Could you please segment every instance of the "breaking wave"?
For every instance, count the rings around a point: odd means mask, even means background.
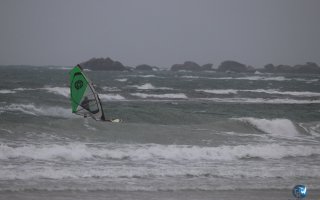
[[[217,89],[213,90],[207,89],[196,89],[196,91],[201,92],[203,92],[213,94],[237,94],[238,90],[230,89]]]
[[[154,75],[139,75],[139,77],[148,78],[153,77],[157,77]]]
[[[306,100],[290,99],[286,98],[280,99],[273,99],[255,98],[199,98],[199,100],[210,101],[224,103],[252,103],[271,104],[318,104],[320,103],[320,99],[314,100]]]
[[[47,91],[51,93],[58,94],[56,95],[61,95],[65,97],[69,98],[70,94],[70,88],[64,87],[43,87],[45,88],[40,88]]]
[[[16,91],[4,89],[2,89],[1,91],[0,89],[0,94],[7,94],[16,93]]]
[[[140,90],[152,90],[156,89],[161,90],[172,90],[172,88],[164,87],[156,87],[154,86],[150,83],[145,83],[147,84],[139,85],[135,85],[131,87],[134,87]]]
[[[14,91],[24,91],[37,90],[37,88],[15,88]]]
[[[247,77],[243,77],[233,78],[235,79],[242,80],[246,80],[259,81],[257,80],[261,81],[259,80],[268,81],[288,81],[293,79],[289,79],[282,76],[275,77],[271,77],[255,76],[249,76]]]
[[[315,82],[319,80],[320,79],[311,79],[295,78],[287,78],[282,76],[272,77],[256,76],[250,76],[246,77],[242,77],[234,78],[229,77],[232,79],[244,80],[259,81],[296,81],[307,82],[307,83],[311,82]]]
[[[138,93],[132,93],[129,95],[136,96],[142,98],[152,98],[169,99],[185,99],[189,98],[184,94],[182,93],[170,94],[154,94]]]
[[[320,93],[305,91],[282,91],[271,89],[266,90],[264,89],[259,89],[255,90],[240,90],[238,91],[248,92],[252,92],[263,93],[272,94],[289,95],[293,96],[308,97],[319,97],[320,95]]]
[[[60,117],[71,118],[75,116],[72,114],[70,109],[68,109],[60,107],[38,106],[35,106],[34,104],[12,104],[1,107],[0,106],[0,110],[2,113],[7,112],[21,112],[25,114],[37,116],[45,116]]]
[[[122,79],[114,79],[117,81],[121,82],[125,82],[129,79],[125,78],[120,78]]]
[[[192,79],[206,78],[208,77],[204,77],[194,76],[188,75],[190,76],[181,76],[181,78]]]
[[[281,91],[274,89],[267,89],[269,90],[264,89],[246,90],[227,89],[217,89],[213,90],[207,89],[196,89],[195,91],[208,93],[215,94],[236,94],[239,92],[245,92],[260,93],[273,94],[286,95],[304,97],[320,97],[320,93],[315,92],[303,91]]]
[[[276,159],[299,157],[320,156],[320,150],[318,146],[267,144],[208,147],[181,145],[139,144],[100,144],[73,142],[61,144],[23,144],[19,146],[0,143],[0,162],[15,162],[22,159],[23,164],[17,165],[13,168],[4,166],[0,168],[0,181],[15,181],[15,185],[5,184],[7,190],[22,190],[26,188],[35,188],[41,190],[70,190],[74,189],[86,191],[89,180],[91,190],[130,190],[134,191],[195,189],[216,190],[220,189],[211,185],[202,187],[202,183],[207,184],[209,179],[213,183],[218,181],[222,188],[228,187],[235,188],[239,186],[238,181],[246,178],[250,179],[281,178],[287,179],[299,177],[319,177],[319,167],[315,165],[309,166],[307,171],[303,169],[299,170],[293,164],[286,167],[276,166],[272,168],[263,162],[280,162]],[[241,164],[251,158],[255,159],[259,158],[263,159],[250,166]],[[255,187],[260,188],[265,186],[251,181],[250,185],[244,184],[250,188]],[[128,187],[128,179],[132,179],[139,184]],[[225,178],[237,181],[224,184]],[[24,184],[31,179],[35,184]],[[192,177],[197,184],[189,183]],[[154,183],[153,187],[149,187],[150,180]],[[61,179],[68,180],[66,185]],[[229,164],[219,166],[221,162]],[[59,167],[55,167],[54,163],[58,163]],[[270,189],[270,185],[265,188]],[[6,189],[2,187],[0,191]],[[122,188],[123,183],[126,187]],[[102,181],[106,183],[101,185]]]
[[[99,96],[101,100],[114,101],[121,100],[125,100],[125,97],[122,96],[118,94],[99,94]]]
[[[154,75],[150,75],[152,74],[148,75],[129,75],[127,76],[135,77],[148,78],[153,78],[155,77],[160,78],[158,76]]]
[[[311,146],[299,145],[291,146],[276,144],[244,145],[232,146],[204,147],[199,146],[177,145],[140,144],[117,145],[113,144],[105,145],[96,145],[81,143],[70,143],[68,144],[62,144],[40,145],[30,144],[16,147],[5,144],[0,144],[0,158],[1,160],[23,157],[35,160],[50,160],[61,159],[74,161],[76,160],[99,159],[124,160],[141,161],[148,161],[161,162],[165,160],[169,162],[179,162],[183,163],[193,161],[215,161],[224,160],[228,161],[247,158],[280,159],[287,157],[307,157],[313,155],[320,155],[320,149],[316,146]]]
[[[10,89],[10,93],[16,93],[16,91],[23,91],[40,90],[44,90],[50,93],[51,93],[64,96],[65,97],[69,97],[70,93],[70,89],[66,87],[54,87],[46,86],[48,87],[38,88],[16,88],[12,90],[11,91]],[[9,91],[9,90],[5,90],[5,91]],[[1,94],[1,89],[0,92]]]
[[[266,76],[258,76],[259,75],[255,76],[237,77],[209,77],[191,76],[181,76],[181,78],[194,79],[203,79],[222,80],[240,80],[257,81],[298,81],[310,83],[319,81],[319,79],[312,79],[294,78],[287,78],[283,76],[270,77]]]
[[[101,88],[105,91],[112,92],[117,92],[121,91],[119,88],[115,87],[110,87],[106,86]]]
[[[70,89],[66,87],[47,87],[45,88],[41,88],[43,89],[51,93],[52,93],[64,96],[65,97],[69,97],[70,93]],[[117,100],[124,100],[126,99],[122,96],[118,94],[99,94],[100,99],[103,100],[112,100],[110,101]],[[118,88],[104,87],[103,86],[103,90],[112,91],[119,91],[119,89]]]
[[[299,135],[299,132],[293,122],[287,119],[266,119],[248,118],[233,118],[236,120],[247,123],[259,130],[266,133],[272,134],[272,135],[284,137],[297,136]]]

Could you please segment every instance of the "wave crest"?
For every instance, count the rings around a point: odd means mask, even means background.
[[[236,120],[247,123],[251,125],[261,131],[267,133],[278,136],[285,136],[289,137],[292,136],[298,136],[299,132],[293,122],[287,119],[267,119],[247,118],[233,118]]]
[[[54,94],[61,95],[65,97],[69,98],[70,94],[70,88],[64,87],[43,87],[45,88],[40,88]]]
[[[118,94],[99,94],[99,96],[101,100],[114,101],[121,100],[125,100],[125,97],[122,96]]]
[[[181,93],[171,94],[172,93],[166,94],[154,94],[138,93],[132,93],[129,95],[136,96],[142,98],[152,98],[169,99],[185,99],[189,98],[183,93]]]
[[[301,145],[291,146],[276,144],[252,145],[225,146],[211,147],[207,147],[180,145],[158,145],[154,144],[134,145],[107,145],[93,146],[82,143],[70,143],[63,145],[36,145],[32,144],[16,147],[5,144],[0,144],[0,159],[8,159],[22,157],[38,160],[42,160],[63,159],[67,160],[100,159],[106,159],[142,161],[150,160],[156,162],[164,160],[178,162],[186,162],[203,160],[205,161],[228,160],[233,160],[251,158],[274,159],[279,159],[287,157],[296,157],[316,155],[320,155],[320,149],[313,146],[305,146]]]
[[[2,89],[1,91],[0,89],[0,94],[9,94],[16,93],[16,91],[6,89]]]
[[[135,85],[131,86],[134,87],[140,90],[172,90],[172,88],[164,87],[156,87],[150,83],[146,83],[142,85]]]
[[[75,116],[72,114],[70,109],[68,109],[60,107],[56,107],[36,106],[33,104],[11,104],[6,106],[0,107],[0,111],[3,112],[21,112],[25,114],[37,116],[46,116],[59,117],[63,117],[70,118]]]

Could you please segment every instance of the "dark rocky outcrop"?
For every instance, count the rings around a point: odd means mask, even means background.
[[[310,62],[305,63],[307,64],[301,65],[296,65],[293,67],[293,71],[296,73],[320,73],[320,68],[316,63]]]
[[[129,67],[125,67],[122,63],[118,61],[114,61],[110,58],[93,58],[88,61],[84,62],[80,64],[83,68],[87,69],[100,71],[104,70],[113,71],[127,71],[131,69]]]
[[[213,64],[209,63],[208,64],[202,65],[201,68],[202,70],[207,71],[213,70],[212,66],[213,68]]]
[[[146,64],[141,64],[143,65],[139,65],[135,67],[135,70],[142,71],[158,71],[159,69],[159,68],[155,66],[151,66]]]
[[[210,64],[206,64],[202,66],[201,66],[198,64],[192,61],[187,61],[182,64],[176,64],[172,65],[171,70],[172,71],[199,71],[208,70],[212,70],[212,66],[214,65]]]
[[[185,62],[183,63],[185,64],[175,64],[171,67],[171,71],[178,71],[182,70],[189,71],[199,71],[200,69],[200,65],[199,65],[196,63],[191,61],[187,61]]]
[[[264,71],[269,72],[270,72],[274,71],[276,67],[272,64],[268,64],[264,66]]]
[[[307,64],[301,65],[296,65],[292,67],[293,66],[285,65],[281,65],[275,66],[271,64],[265,65],[263,70],[262,70],[263,72],[274,73],[320,73],[320,68],[316,63],[310,62],[305,63]]]
[[[228,60],[230,61],[225,61],[221,63],[217,70],[217,71],[222,72],[235,72],[240,73],[249,72],[253,72],[255,71],[253,67],[247,66],[241,63],[234,61],[232,61]]]
[[[276,66],[272,64],[267,64],[261,69],[256,69],[251,66],[246,65],[232,60],[228,60],[223,62],[219,65],[218,69],[213,69],[213,64],[206,64],[201,66],[195,62],[191,61],[187,61],[182,64],[176,64],[171,67],[170,71],[208,71],[215,70],[219,72],[245,73],[261,72],[272,73],[301,73],[316,74],[320,74],[320,67],[316,63],[312,62],[308,62],[304,64],[296,65],[292,66],[286,65],[280,65]],[[93,58],[89,60],[80,64],[83,68],[92,70],[123,71],[130,71],[134,70],[143,71],[158,71],[159,69],[158,67],[152,66],[145,64],[139,65],[134,68],[124,66],[121,62],[112,60],[111,58]]]

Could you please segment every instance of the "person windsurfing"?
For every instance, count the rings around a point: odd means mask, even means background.
[[[81,107],[82,107],[90,112],[90,106],[89,105],[90,101],[89,101],[87,96],[86,95],[83,101],[82,100]]]
[[[96,92],[92,83],[84,73],[80,65],[75,66],[70,72],[70,97],[72,109],[73,114],[74,113],[85,117],[89,116],[94,119],[99,121],[116,122],[122,121],[118,119],[106,119],[103,110],[102,105],[97,92]]]

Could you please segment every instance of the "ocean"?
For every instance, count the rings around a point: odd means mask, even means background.
[[[69,80],[68,73],[72,67],[1,66],[0,74],[0,199],[135,199],[139,200],[180,199],[294,199],[291,192],[292,188],[298,184],[306,185],[309,191],[307,199],[317,199],[320,195],[320,79],[318,75],[294,74],[238,74],[207,72],[174,72],[166,71],[144,72],[136,72],[85,71],[93,82],[100,96],[106,117],[123,119],[123,123],[110,123],[97,121],[72,114],[69,98]]]

